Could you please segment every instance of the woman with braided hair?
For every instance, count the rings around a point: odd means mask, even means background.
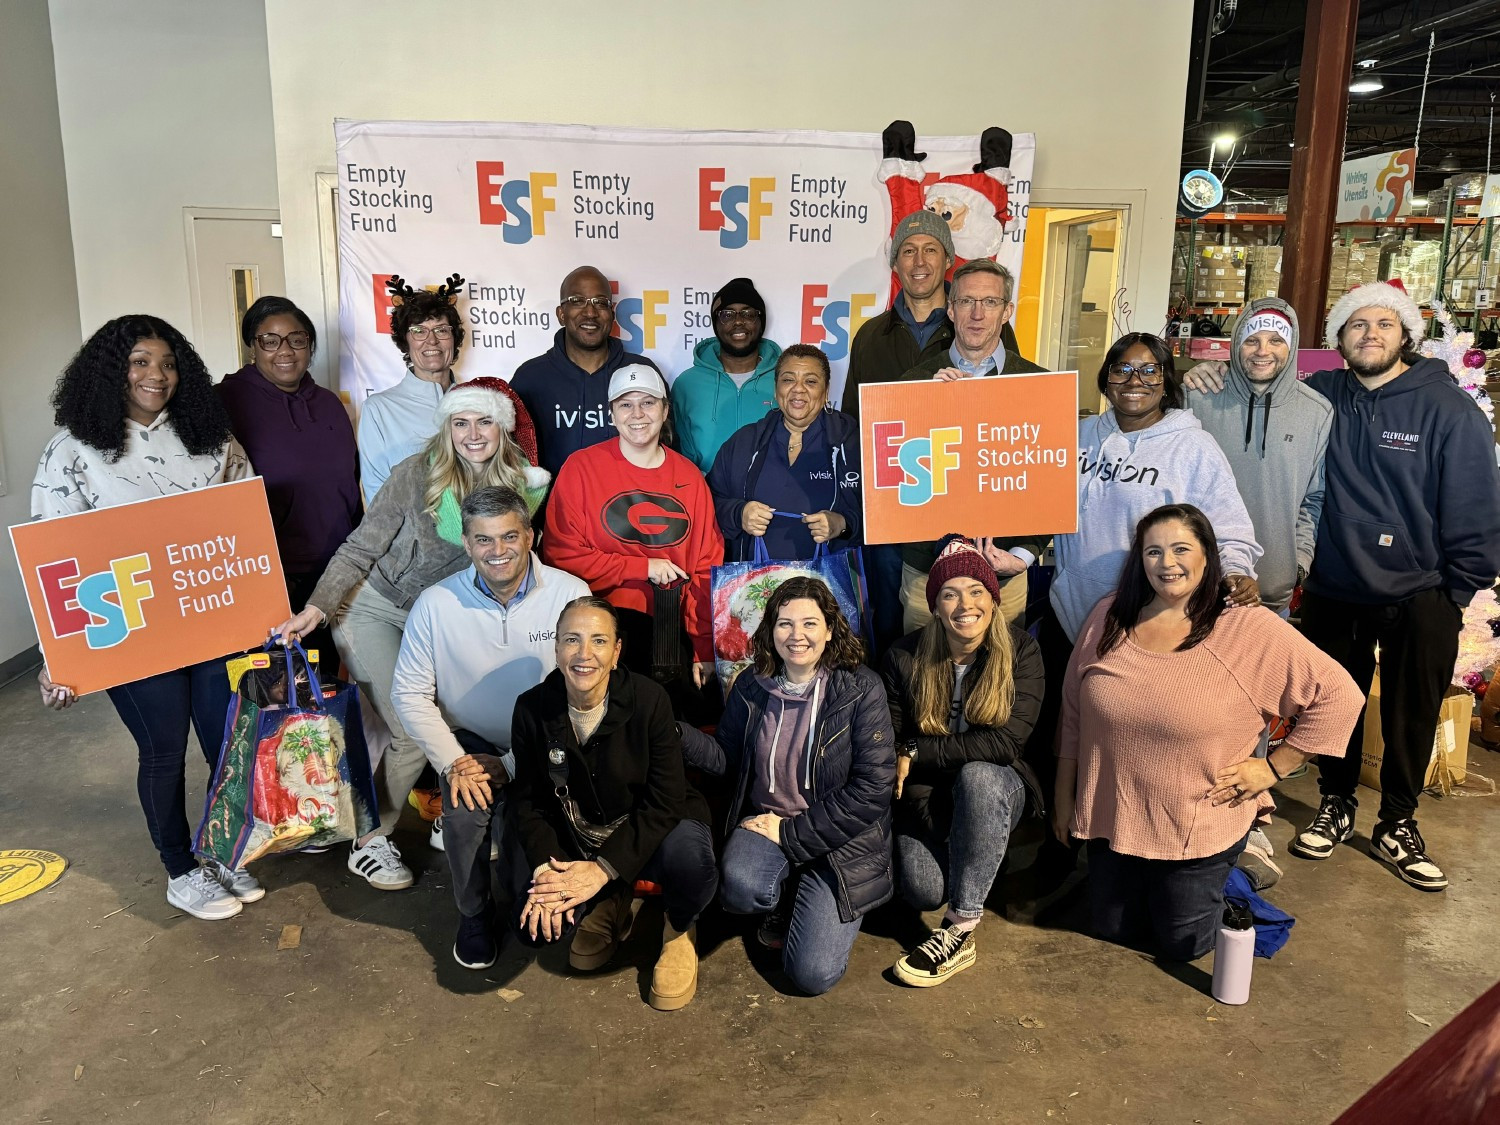
[[[455,303],[466,280],[455,272],[435,289],[414,289],[395,274],[386,285],[391,296],[390,337],[403,358],[408,373],[394,386],[371,395],[359,407],[358,446],[362,485],[367,502],[372,502],[396,465],[422,448],[435,431],[435,410],[443,394],[456,383],[453,367],[467,335]],[[515,440],[530,463],[537,464],[535,428],[519,397],[501,384],[516,410]]]

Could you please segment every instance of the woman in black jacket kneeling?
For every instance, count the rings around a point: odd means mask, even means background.
[[[649,1002],[660,1011],[681,1008],[695,995],[697,975],[694,922],[715,893],[717,878],[706,802],[685,780],[681,742],[666,691],[651,679],[619,667],[621,644],[614,608],[601,597],[582,597],[567,604],[559,618],[555,645],[557,669],[518,698],[511,732],[518,776],[508,792],[519,837],[533,871],[529,893],[519,901],[519,934],[523,944],[570,940],[570,964],[580,970],[604,966],[630,926],[633,887],[638,878],[661,885],[666,914],[662,953],[654,970]]]
[[[773,592],[753,639],[754,666],[736,679],[714,738],[686,726],[683,731],[687,760],[713,773],[728,773],[738,778],[722,861],[721,902],[732,913],[759,914],[776,911],[785,919],[785,935],[763,926],[762,942],[783,947],[783,966],[798,988],[814,996],[826,992],[842,978],[864,914],[892,898],[890,811],[896,766],[889,710],[879,677],[860,663],[863,650],[827,585],[814,578],[792,577]]]
[[[1040,710],[1044,676],[1039,646],[1027,633],[1006,624],[998,605],[1001,594],[995,570],[969,540],[954,536],[943,545],[927,580],[926,597],[933,616],[926,626],[897,642],[886,658],[885,679],[893,725],[901,744],[896,787],[896,849],[902,896],[921,911],[948,903],[941,927],[893,967],[898,980],[919,987],[938,985],[975,962],[974,933],[1015,827],[1029,798],[1035,811],[1042,812],[1042,798],[1035,776],[1020,756]]]

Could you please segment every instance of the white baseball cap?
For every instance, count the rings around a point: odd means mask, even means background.
[[[608,401],[611,403],[621,395],[634,391],[642,391],[660,399],[666,399],[668,395],[667,387],[660,373],[645,364],[630,364],[618,368],[611,376],[608,388]]]

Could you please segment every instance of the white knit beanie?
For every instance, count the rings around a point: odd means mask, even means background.
[[[440,429],[453,415],[463,412],[476,412],[493,418],[506,433],[514,433],[516,426],[516,416],[514,407],[509,397],[502,391],[491,385],[495,380],[482,377],[471,381],[454,385],[440,399],[436,412],[436,423]]]
[[[1419,307],[1404,291],[1386,282],[1361,285],[1344,294],[1335,302],[1326,321],[1325,332],[1326,348],[1337,349],[1341,330],[1350,317],[1360,309],[1368,307],[1383,308],[1396,313],[1410,336],[1414,346],[1424,338],[1426,331]]]

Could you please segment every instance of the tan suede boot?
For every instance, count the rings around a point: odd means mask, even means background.
[[[613,956],[619,943],[628,933],[632,919],[629,900],[623,892],[612,894],[601,901],[580,923],[571,942],[569,957],[571,968],[584,971],[599,969],[607,964]]]
[[[687,931],[678,932],[668,920],[664,925],[663,947],[653,972],[649,1003],[656,1010],[669,1011],[683,1008],[693,997],[696,990],[698,967],[696,948],[696,926],[690,926]]]

